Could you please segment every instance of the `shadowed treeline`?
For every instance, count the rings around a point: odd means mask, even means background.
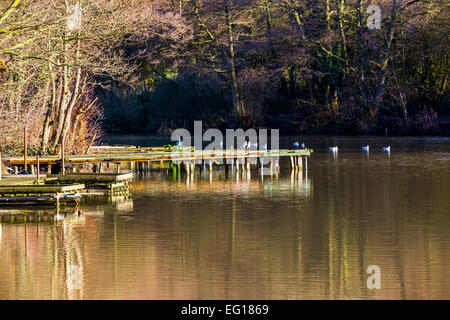
[[[384,133],[386,128],[392,134],[419,133],[434,134],[448,130],[448,29],[449,5],[446,1],[382,0],[377,1],[345,0],[276,0],[183,0],[171,2],[166,8],[180,15],[192,32],[192,39],[179,49],[179,55],[168,63],[142,59],[141,85],[134,89],[114,86],[112,90],[105,91],[105,124],[111,132],[170,133],[173,128],[184,127],[191,128],[194,120],[203,120],[207,127],[245,127],[266,126],[280,128],[282,132],[335,133]],[[381,11],[381,29],[368,28],[374,13],[367,10],[370,5],[378,5]]]

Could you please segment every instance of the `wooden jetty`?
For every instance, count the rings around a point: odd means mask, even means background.
[[[130,191],[129,184],[133,177],[133,173],[66,173],[68,174],[51,175],[41,176],[38,181],[33,175],[9,175],[0,180],[0,205],[33,205],[38,204],[43,205],[51,203],[56,204],[70,202],[74,202],[78,204],[82,196],[130,196]]]
[[[102,164],[116,164],[116,172],[120,172],[121,167],[133,171],[141,171],[149,168],[151,162],[182,162],[184,167],[188,164],[206,162],[212,169],[212,163],[222,163],[224,159],[232,159],[233,163],[241,164],[243,161],[248,163],[247,159],[262,159],[260,158],[272,159],[286,157],[290,157],[292,168],[296,168],[303,167],[303,158],[307,169],[307,159],[313,151],[309,149],[283,150],[194,150],[191,148],[187,150],[177,151],[160,151],[158,147],[153,150],[146,148],[136,148],[133,152],[131,148],[124,148],[121,152],[88,154],[84,155],[64,155],[64,165],[94,164],[93,171],[101,173],[103,168]],[[38,163],[49,168],[47,172],[51,172],[51,165],[61,165],[62,161],[61,156],[45,156],[38,159],[31,158],[27,160],[27,165],[31,165],[32,170]],[[11,167],[25,166],[23,157],[10,157],[4,160]],[[230,164],[227,160],[225,164]]]
[[[263,168],[270,168],[270,174],[279,171],[279,159],[284,157],[289,158],[292,169],[299,170],[307,169],[307,158],[314,152],[310,149],[252,150],[196,150],[191,147],[178,150],[169,150],[164,147],[101,146],[91,147],[93,153],[78,155],[45,156],[32,158],[22,157],[7,157],[3,160],[9,167],[13,167],[16,173],[20,166],[27,171],[29,167],[34,175],[9,175],[0,180],[0,204],[9,204],[18,203],[25,204],[54,202],[58,204],[63,201],[73,200],[77,202],[82,195],[129,196],[129,183],[133,176],[132,171],[142,172],[150,170],[152,164],[166,165],[176,171],[184,170],[188,175],[195,170],[208,167],[211,173],[214,166],[224,166],[226,170],[251,170],[251,165],[256,165],[263,175]],[[87,170],[88,165],[92,166],[93,173],[86,173],[74,172],[82,166]],[[61,174],[51,174],[53,164],[59,167]],[[47,174],[41,175],[39,170],[46,166]],[[101,172],[106,168],[116,172],[110,173]],[[71,173],[66,173],[66,166],[73,168]],[[121,174],[121,168],[128,171]]]

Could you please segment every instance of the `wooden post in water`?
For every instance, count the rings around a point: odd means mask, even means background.
[[[303,167],[302,161],[302,157],[298,156],[300,157],[297,157],[298,161],[298,166],[299,170],[302,170],[302,165]]]
[[[263,158],[261,158],[263,157],[259,158],[260,168],[260,173],[262,177],[264,174],[264,167]]]

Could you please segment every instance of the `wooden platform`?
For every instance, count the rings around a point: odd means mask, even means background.
[[[0,204],[18,204],[27,205],[38,204],[53,203],[58,204],[66,202],[73,202],[78,203],[82,197],[78,194],[85,188],[84,184],[72,184],[68,185],[4,185],[0,186]]]
[[[46,182],[51,184],[58,183],[70,184],[71,183],[83,183],[86,187],[86,191],[82,194],[86,196],[102,194],[110,196],[129,195],[129,183],[133,177],[133,173],[66,173],[68,174],[51,175],[47,176],[51,179]]]

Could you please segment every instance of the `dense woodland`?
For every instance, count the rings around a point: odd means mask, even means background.
[[[2,153],[20,153],[23,148],[23,131],[27,129],[32,152],[57,153],[63,141],[70,152],[84,152],[105,133],[154,133],[167,134],[177,127],[191,128],[194,120],[203,120],[205,127],[267,127],[278,128],[287,133],[336,133],[341,134],[384,133],[386,128],[392,134],[442,134],[450,122],[448,79],[449,73],[449,33],[450,4],[447,0],[110,0],[0,0],[0,147]],[[381,10],[381,29],[369,29],[366,21],[374,15],[368,10],[369,5],[378,5]]]

